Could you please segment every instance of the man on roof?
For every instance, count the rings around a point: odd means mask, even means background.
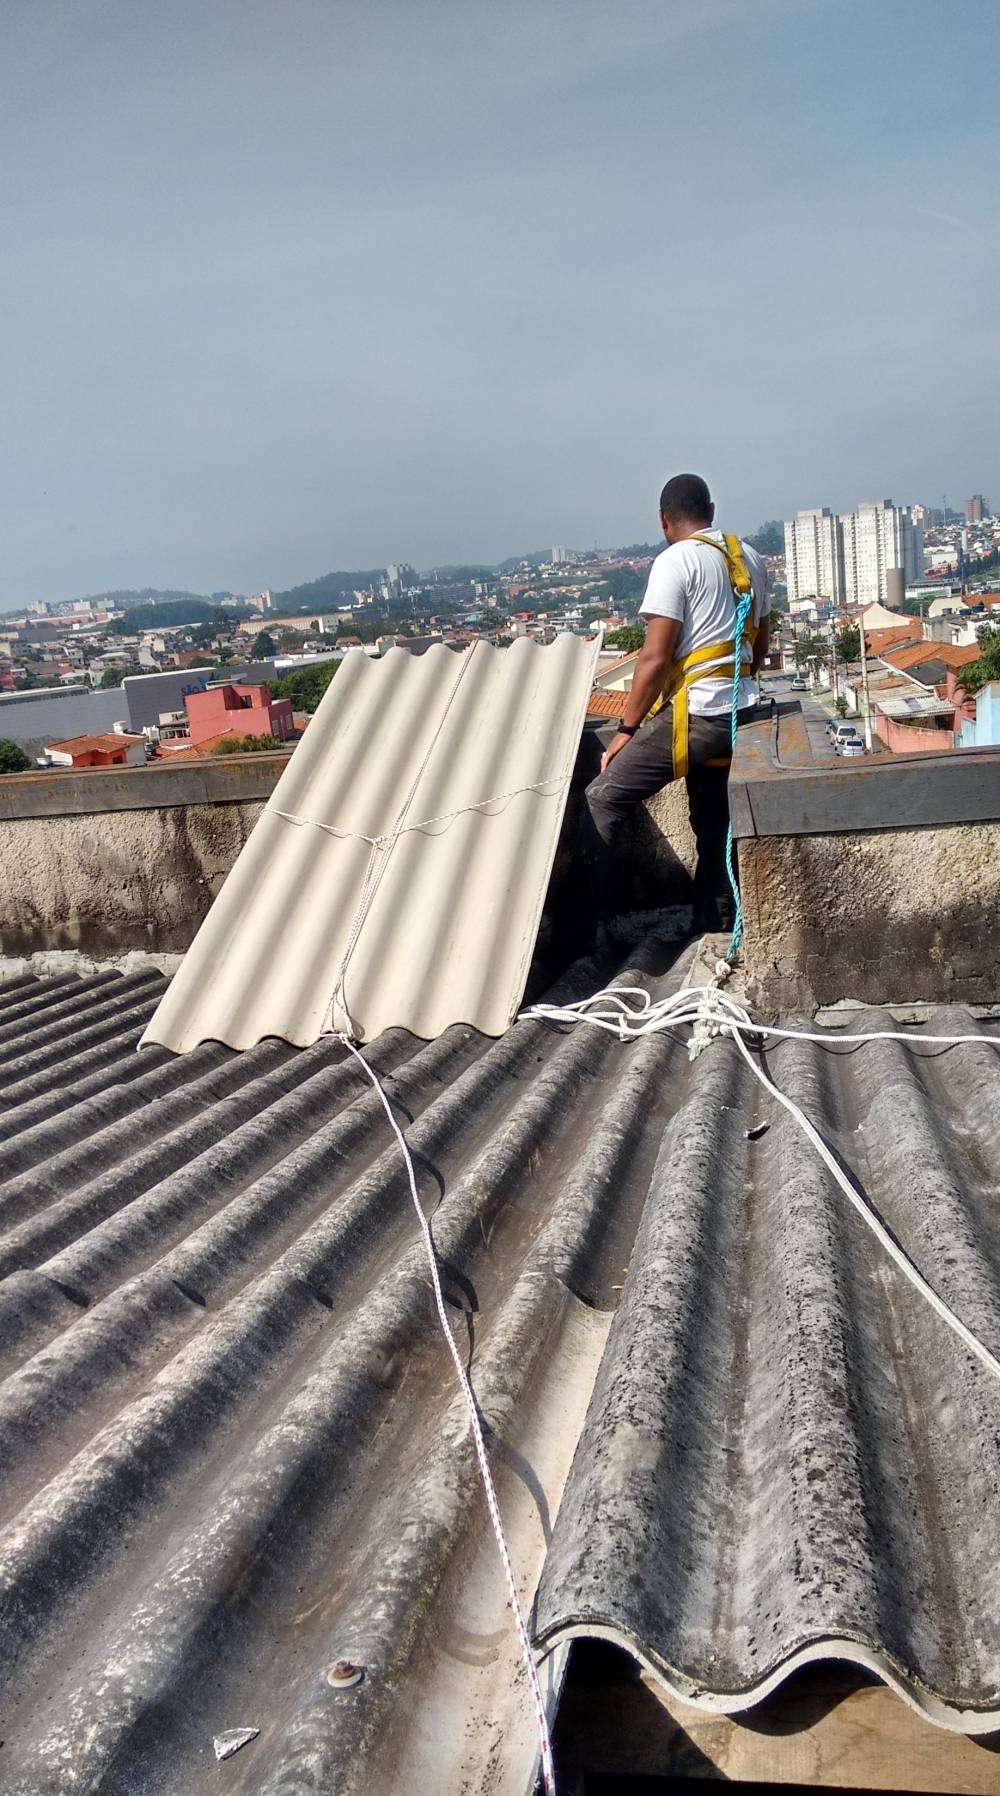
[[[677,778],[686,778],[690,819],[698,850],[693,896],[695,930],[713,930],[730,925],[731,907],[725,870],[735,633],[738,597],[746,595],[751,605],[741,651],[737,724],[751,721],[759,698],[755,677],[768,648],[770,602],[768,573],[762,558],[748,545],[714,527],[714,506],[706,482],[695,474],[679,474],[668,481],[660,496],[660,521],[668,546],[654,559],[640,613],[647,626],[621,723],[603,755],[600,772],[584,795],[577,863],[587,897],[586,914],[577,911],[575,930],[584,947],[591,943],[621,828],[632,808]]]

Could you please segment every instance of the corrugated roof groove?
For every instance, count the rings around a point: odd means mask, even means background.
[[[546,1068],[550,1075],[539,1090],[533,1080],[527,1095],[530,1117],[515,1113],[516,1128],[507,1127],[496,1144],[491,1140],[435,1214],[435,1230],[442,1258],[462,1276],[495,1250],[489,1224],[501,1190],[519,1167],[523,1178],[525,1149],[551,1131],[553,1101],[571,1090],[595,1048],[614,1051],[611,1043],[594,1044],[574,1035],[561,1041],[541,1026],[527,1024],[512,1033],[522,1040],[497,1043],[484,1058],[506,1061],[513,1072],[547,1037],[553,1064]],[[427,1301],[426,1272],[419,1243],[412,1243],[369,1292],[339,1335],[330,1353],[341,1360],[350,1386],[350,1369],[389,1364],[404,1345],[411,1352],[416,1337],[433,1343],[432,1364],[441,1367],[442,1352],[434,1337],[434,1320]],[[531,1309],[530,1345],[537,1354],[546,1332],[538,1327],[539,1307],[550,1322],[553,1310],[553,1290],[534,1263],[534,1252],[518,1296]],[[417,1538],[412,1536],[405,1554],[422,1589],[430,1575],[426,1537]],[[457,1470],[463,1497],[452,1517],[464,1527],[475,1477],[465,1453]],[[252,1479],[232,1502],[230,1526],[243,1529],[258,1486]],[[510,1368],[521,1378],[527,1376],[533,1356],[519,1335],[510,1351]],[[273,1442],[260,1448],[261,1469],[280,1463],[291,1478],[288,1450],[277,1452]],[[318,1394],[315,1378],[302,1402],[304,1422],[314,1429]],[[553,1253],[564,1251],[566,1215],[547,1231]],[[602,1109],[614,1123],[616,1142],[621,1141],[620,1106],[607,1103]],[[344,1448],[344,1417],[339,1417],[324,1450],[331,1451],[335,1440]],[[190,1639],[175,1670],[190,1676]],[[573,1208],[584,1184],[567,1189],[563,1202]],[[562,1104],[562,1127],[576,1127],[575,1117]],[[399,1590],[399,1601],[411,1602],[414,1588],[409,1584]],[[433,1371],[432,1389],[441,1390],[441,1372]],[[281,1528],[286,1533],[291,1519],[282,1512]],[[332,1380],[329,1366],[323,1382],[324,1390]],[[447,1400],[451,1389],[446,1381],[442,1393]],[[662,1059],[665,1044],[657,1044],[657,1053]],[[383,1386],[377,1379],[376,1397]],[[197,1353],[197,1343],[186,1351]]]
[[[67,1147],[155,1105],[162,1098],[198,1085],[203,1097],[222,1096],[259,1077],[269,1066],[278,1066],[295,1056],[295,1049],[272,1040],[239,1057],[219,1044],[206,1044],[186,1057],[167,1055],[133,1066],[131,1061],[113,1067],[109,1078],[105,1072],[67,1087],[62,1105],[55,1093],[39,1104],[31,1101],[15,1107],[0,1120],[0,1140],[8,1130],[2,1157],[4,1179],[43,1162]],[[214,1086],[206,1082],[213,1073],[216,1079]],[[126,1070],[133,1076],[121,1077]]]
[[[743,1708],[803,1653],[851,1641],[941,1718],[940,1697],[960,1710],[994,1704],[1000,1678],[1000,1631],[992,1595],[997,1557],[999,1391],[879,1251],[783,1110],[757,1099],[768,1131],[753,1144],[726,1129],[724,1103],[736,1101],[744,1123],[750,1093],[711,1091],[713,1073],[702,1076],[705,1116],[693,1130],[686,1105],[676,1120],[691,1138],[688,1150],[665,1145],[544,1571],[538,1603],[539,1634],[551,1643],[575,1631],[606,1631],[638,1653],[682,1696],[719,1691],[718,1707]],[[766,1050],[772,1077],[858,1165],[858,1099],[872,1112],[870,1141],[898,1151],[871,1174],[881,1210],[914,1257],[974,1328],[992,1302],[991,1340],[998,1310],[975,1216],[947,1175],[947,1114],[907,1103],[905,1086],[920,1084],[928,1048],[911,1061],[896,1043],[842,1049],[791,1041]],[[954,1489],[955,1448],[969,1425],[989,1450],[973,1457],[975,1552],[970,1552],[968,1494]],[[959,1099],[965,1049],[948,1049]]]
[[[421,1140],[422,1115],[410,1132],[416,1152],[434,1151],[435,1140],[453,1138],[457,1125],[460,1134],[488,1132],[487,1146],[456,1189],[456,1202],[473,1204],[465,1226],[470,1248],[481,1254],[489,1227],[486,1219],[501,1199],[501,1188],[524,1173],[524,1152],[548,1147],[556,1133],[577,1129],[576,1117],[565,1101],[581,1077],[593,1077],[594,1063],[602,1058],[611,1044],[588,1042],[581,1037],[569,1037],[561,1041],[541,1025],[528,1023],[490,1047],[459,1081],[447,1086],[437,1104],[441,1116],[425,1126],[426,1140]],[[153,1498],[148,1473],[138,1486],[128,1468],[136,1453],[143,1457],[149,1451],[140,1447],[142,1431],[129,1442],[142,1413],[153,1401],[151,1397],[134,1404],[87,1447],[63,1476],[57,1476],[29,1510],[22,1512],[22,1525],[37,1501],[44,1503],[37,1522],[53,1546],[48,1514],[53,1501],[59,1501],[65,1519],[57,1530],[62,1552],[69,1551],[72,1564],[63,1564],[63,1574],[78,1599],[103,1555],[98,1544],[95,1564],[87,1571],[88,1554],[95,1552],[95,1538],[107,1524],[108,1504],[114,1501],[114,1536],[110,1548],[115,1558],[123,1546],[127,1507],[139,1498],[141,1506]],[[243,1413],[249,1391],[252,1404],[259,1404],[263,1388],[246,1363],[246,1344],[238,1344],[233,1334],[233,1319],[223,1312],[213,1320],[209,1315],[200,1325],[200,1338],[190,1343],[168,1364],[169,1385],[178,1392],[181,1411],[169,1427],[160,1401],[150,1409],[150,1425],[154,1426],[158,1461],[166,1448],[165,1426],[173,1443],[172,1476],[177,1470],[178,1449],[182,1461],[195,1450],[191,1444],[192,1434],[201,1440],[213,1437],[213,1450],[219,1451],[219,1436],[233,1421],[223,1424],[217,1407],[220,1392]],[[314,1226],[295,1245],[285,1261],[312,1314],[328,1314],[315,1303],[322,1282],[335,1276],[329,1225]],[[270,1355],[272,1375],[289,1344],[288,1325],[296,1335],[294,1319],[287,1316],[289,1289],[286,1276],[280,1290],[273,1285],[278,1269],[274,1268],[248,1292],[252,1303],[263,1301],[262,1285],[270,1286],[285,1320],[274,1334],[274,1315],[269,1326],[265,1319],[267,1302],[259,1319],[274,1350]],[[209,1330],[224,1329],[219,1343],[224,1360],[235,1348],[241,1369],[240,1397],[227,1388],[224,1374],[212,1371],[212,1354],[204,1339]],[[384,1238],[386,1179],[394,1154],[390,1143],[386,1150],[381,1177],[369,1175],[366,1207],[374,1222],[375,1209],[382,1225],[375,1240]],[[521,1076],[541,1049],[547,1049],[555,1068],[551,1079],[537,1086],[533,1079],[524,1092]],[[198,1361],[204,1361],[205,1395],[217,1420],[210,1427],[206,1413],[197,1424],[191,1402]],[[171,1304],[165,1293],[164,1268],[175,1270],[176,1256],[169,1256],[157,1266],[159,1317],[173,1327]],[[425,1276],[417,1247],[408,1250],[424,1317],[422,1329],[433,1328],[426,1304]],[[488,1115],[492,1108],[498,1121],[514,1102],[513,1127],[501,1128],[498,1146],[489,1135]],[[98,1319],[102,1305],[98,1305],[72,1328],[68,1340],[79,1334],[81,1339]],[[117,1327],[127,1324],[127,1314],[119,1307],[128,1294],[119,1290],[108,1301],[118,1306]],[[112,1331],[106,1348],[109,1356],[128,1344],[127,1325],[124,1341]],[[38,1562],[32,1553],[30,1575],[23,1566],[16,1583],[38,1576]],[[357,1252],[344,1243],[341,1260],[353,1268]],[[401,1192],[402,1239],[413,1240],[402,1207],[406,1193]],[[291,1357],[305,1350],[304,1338],[299,1327]],[[456,1035],[472,1041],[471,1031],[454,1031]],[[526,1098],[530,1115],[526,1118],[519,1113]],[[558,1126],[553,1130],[553,1109],[558,1113]],[[191,1377],[183,1372],[184,1364],[191,1364]],[[431,1059],[431,1050],[421,1049],[421,1055]],[[102,1372],[98,1357],[93,1373]],[[43,1587],[35,1586],[36,1598],[41,1596]],[[45,1606],[36,1604],[36,1617]],[[297,1281],[308,1278],[309,1288]],[[110,1462],[119,1462],[116,1474]],[[398,1280],[398,1273],[392,1279],[393,1290]],[[102,1485],[108,1495],[99,1497]],[[399,1184],[398,1170],[391,1168]]]
[[[19,1004],[24,997],[37,990],[38,984],[37,976],[31,972],[9,977],[0,981],[0,1015]],[[70,980],[77,981],[80,976],[76,974],[67,974],[59,982],[67,984]]]
[[[0,1281],[8,1374],[0,1384],[0,1679],[4,1680],[4,1795],[186,1796],[224,1781],[234,1791],[486,1789],[530,1762],[531,1736],[504,1592],[396,1146],[361,1073],[330,1040],[302,1053],[270,1041],[240,1057],[208,1046],[179,1061],[135,1048],[136,1025],[107,1053],[102,1042],[36,1074],[17,1107],[31,1152],[0,1189],[26,1206],[17,1230],[71,1228],[66,1246]],[[444,1269],[445,1288],[486,1422],[515,1561],[529,1602],[552,1531],[536,1620],[550,1646],[577,1625],[624,1639],[682,1691],[732,1709],[807,1653],[856,1651],[954,1725],[941,1702],[1000,1703],[1000,1622],[994,1614],[1000,1538],[1000,1393],[889,1265],[788,1115],[763,1094],[731,1044],[718,1042],[690,1066],[684,1040],[654,1035],[632,1044],[530,1021],[492,1043],[460,1025],[427,1045],[399,1032],[368,1049],[405,1121]],[[769,1044],[764,1059],[857,1173],[905,1245],[987,1340],[997,1328],[998,1233],[990,1149],[1000,1098],[996,1048],[852,1047]],[[623,974],[661,995],[688,971],[649,945]],[[262,1731],[220,1774],[211,1734],[244,1723]],[[347,1693],[329,1689],[327,1665],[345,1655],[365,1662],[365,1682]],[[605,969],[584,963],[561,987],[572,998],[604,983]],[[45,1108],[67,1077],[66,1117]],[[969,1026],[949,1011],[941,1032]]]
[[[468,1424],[463,1402],[455,1398],[417,1449],[398,1454],[389,1489],[383,1494],[378,1528],[368,1535],[367,1552],[354,1571],[346,1601],[329,1616],[318,1664],[344,1650],[367,1670],[353,1705],[340,1704],[313,1669],[288,1692],[285,1749],[262,1783],[244,1782],[244,1789],[260,1788],[262,1796],[285,1796],[307,1787],[363,1793],[371,1789],[374,1767],[371,1756],[392,1719],[400,1685],[415,1656],[429,1652],[434,1606],[465,1538],[481,1516],[483,1498],[468,1440]],[[518,1413],[542,1365],[552,1357],[574,1300],[552,1269],[560,1233],[578,1221],[569,1203],[560,1203],[537,1243],[537,1261],[523,1271],[476,1347],[474,1358],[477,1398],[497,1466],[510,1465],[530,1480],[531,1466],[517,1464]],[[506,1606],[500,1589],[487,1637],[495,1649],[506,1633]],[[564,1407],[582,1413],[589,1388],[563,1390]],[[461,1731],[456,1738],[441,1741],[442,1760],[462,1760]],[[547,1525],[545,1493],[535,1486],[531,1494],[542,1508],[541,1529]],[[392,1772],[383,1751],[381,1781],[391,1788]],[[461,1255],[458,1243],[443,1248],[448,1257]],[[523,1559],[518,1569],[531,1576]]]
[[[120,994],[123,987],[123,975],[111,969],[90,975],[69,974],[46,980],[43,985],[33,976],[17,982],[13,993],[7,981],[0,982],[0,1042],[5,1042],[21,1028],[30,1030],[33,1018],[42,1014],[44,1024],[85,1011],[90,1013],[97,992]],[[137,984],[145,985],[158,976],[155,971],[142,974]],[[137,983],[133,975],[132,988]]]
[[[369,1754],[389,1720],[401,1679],[421,1644],[432,1603],[483,1499],[466,1441],[467,1427],[461,1402],[453,1400],[435,1433],[431,1450],[414,1486],[409,1481],[410,1467],[401,1463],[383,1500],[386,1514],[375,1535],[380,1544],[353,1577],[353,1603],[331,1621],[328,1654],[340,1640],[368,1670],[356,1704],[337,1709],[334,1728],[329,1694],[315,1677],[306,1682],[287,1728],[292,1747],[261,1787],[270,1796],[306,1787],[364,1791],[379,1774]],[[623,1056],[633,1064],[598,1109],[573,1175],[556,1186],[557,1197],[506,1300],[490,1320],[483,1344],[477,1332],[473,1362],[478,1401],[485,1416],[496,1464],[516,1466],[517,1407],[525,1401],[525,1387],[555,1355],[555,1340],[571,1312],[573,1285],[607,1291],[608,1274],[622,1245],[617,1210],[644,1161],[650,1127],[648,1079],[685,1058],[684,1046],[661,1037],[641,1042]],[[435,1225],[442,1256],[473,1273],[476,1223],[470,1215],[459,1239]],[[582,1417],[590,1381],[562,1392],[564,1406]],[[461,1734],[456,1741],[440,1742],[441,1759],[453,1770],[461,1768]],[[543,1491],[532,1485],[534,1501],[542,1506],[541,1531],[546,1538],[550,1520]],[[406,1490],[407,1527],[397,1533],[391,1522]],[[604,1036],[589,1046],[610,1058],[622,1052]],[[499,1621],[506,1605],[498,1586],[495,1615]],[[392,1774],[383,1751],[382,1775],[390,1785]],[[521,1476],[530,1483],[531,1467],[522,1463]],[[496,1633],[482,1636],[495,1650]]]
[[[175,1057],[166,1050],[154,1048],[140,1056],[135,1052],[135,1033],[131,1031],[94,1051],[69,1054],[61,1065],[57,1063],[33,1078],[18,1081],[4,1090],[10,1105],[0,1116],[0,1141],[8,1141],[23,1130],[112,1087],[132,1084],[156,1067],[166,1067]],[[220,1044],[205,1044],[198,1051],[199,1055],[213,1056],[216,1064],[226,1051]],[[197,1060],[196,1067],[208,1064],[208,1060]]]
[[[74,1328],[63,1352],[60,1344],[44,1358],[44,1370],[51,1366],[57,1389],[50,1403],[50,1427],[60,1411],[68,1409],[76,1422],[85,1392],[80,1383],[97,1383],[105,1396],[109,1357],[119,1363],[127,1347],[121,1301],[105,1312],[98,1306],[89,1317]],[[236,1182],[235,1204],[242,1214],[237,1230],[237,1257],[245,1257],[244,1237],[248,1225],[252,1228],[251,1245],[259,1241],[269,1216],[280,1224],[287,1221],[289,1175],[296,1194],[309,1195],[304,1161],[307,1156],[316,1168],[317,1192],[324,1200],[329,1196],[329,1148],[321,1130],[312,1133],[296,1155],[286,1153],[271,1203],[265,1202],[260,1179],[246,1192]],[[223,1271],[232,1258],[232,1248],[220,1257],[211,1235],[232,1234],[232,1204],[227,1204],[217,1221],[186,1235],[178,1250],[159,1260],[158,1274],[169,1273],[183,1290],[215,1287],[213,1301],[220,1295],[213,1265]],[[19,1412],[29,1430],[34,1427],[42,1406],[40,1384],[43,1366],[36,1358],[25,1369],[21,1379],[7,1381],[7,1448],[13,1447],[9,1432]],[[77,1256],[67,1251],[46,1265],[45,1272],[65,1287],[79,1292],[86,1289],[87,1270],[79,1255],[92,1262],[98,1228],[87,1233]],[[455,1030],[413,1056],[438,1082],[472,1038],[469,1031]],[[391,1145],[380,1157],[368,1179],[367,1206],[379,1202],[384,1220],[388,1184],[394,1181],[401,1201],[404,1183]],[[437,1107],[448,1131],[463,1127],[470,1115],[479,1129],[482,1125],[481,1106],[465,1107],[462,1080],[448,1087]],[[377,1122],[377,1099],[367,1092],[358,1103],[367,1113],[352,1130],[353,1140],[344,1144],[346,1153],[359,1145],[359,1133],[371,1134],[371,1122]],[[432,1152],[443,1143],[437,1112],[423,1133],[416,1124],[410,1135],[418,1155],[425,1144]],[[194,1196],[205,1193],[205,1168],[202,1158],[177,1177]],[[495,1082],[494,1069],[479,1060],[468,1070],[474,1085],[489,1086]],[[486,1059],[500,1061],[523,1057],[531,1042],[521,1042],[515,1056],[513,1043],[494,1048]],[[538,1128],[548,1119],[546,1091],[532,1089]],[[237,1135],[229,1135],[223,1164],[217,1171],[225,1176],[226,1166],[238,1160]],[[559,1055],[579,1062],[583,1043],[569,1040],[559,1048]],[[143,1278],[132,1282],[132,1294],[144,1308],[149,1302]],[[162,1222],[143,1232],[162,1249],[164,1232]],[[413,1102],[404,1077],[397,1080],[403,1101]],[[79,1368],[57,1401],[59,1381],[65,1381],[75,1365]],[[315,1291],[317,1266],[303,1267]],[[300,1258],[314,1229],[295,1244]],[[268,1111],[268,1132],[280,1104]],[[331,1127],[342,1131],[343,1119],[335,1118]],[[18,1402],[18,1391],[24,1383],[25,1401]],[[204,1240],[210,1251],[207,1261],[200,1243]],[[125,1213],[126,1228],[135,1207]],[[513,1153],[516,1162],[520,1144],[514,1143]],[[154,1280],[153,1295],[158,1298],[158,1287]],[[291,1095],[298,1103],[302,1092]],[[350,1068],[354,1080],[361,1076]]]
[[[88,1226],[100,1213],[100,1191],[109,1192],[111,1207],[117,1208],[174,1168],[189,1164],[206,1146],[220,1140],[229,1129],[258,1116],[261,1107],[306,1080],[315,1069],[290,1054],[284,1044],[268,1043],[256,1062],[210,1067],[199,1076],[182,1082],[157,1081],[159,1090],[144,1089],[148,1100],[128,1131],[120,1125],[130,1110],[113,1100],[120,1094],[104,1092],[79,1109],[70,1109],[58,1124],[49,1123],[41,1143],[36,1137],[32,1145],[44,1151],[26,1170],[7,1173],[6,1155],[0,1187],[0,1226],[13,1230],[0,1249],[0,1274],[12,1264],[33,1264],[32,1258],[10,1261],[20,1245],[16,1226],[28,1214],[44,1240],[55,1240],[58,1204],[78,1206]]]
[[[367,1141],[377,1155],[377,1100],[339,1044],[328,1041],[306,1051],[305,1080],[287,1093],[276,1087],[272,1104],[227,1136],[222,1136],[161,1180],[128,1194],[122,1208],[92,1222],[82,1234],[41,1266],[47,1276],[91,1303],[106,1297],[124,1277],[131,1284],[152,1261],[187,1288],[216,1301],[233,1296],[254,1269],[254,1256],[298,1227],[358,1175],[358,1148]],[[445,1067],[464,1054],[468,1035],[458,1031],[411,1057],[412,1078],[402,1093],[412,1104],[422,1075],[432,1086]],[[25,1344],[19,1298],[9,1310],[0,1284],[0,1342],[7,1353],[23,1353]],[[379,1044],[390,1071],[415,1043],[401,1031]],[[108,1201],[113,1201],[121,1176],[109,1179]],[[77,1328],[73,1337],[78,1344],[89,1331]],[[32,1351],[42,1345],[35,1332]],[[384,1150],[377,1164],[389,1162]]]
[[[104,1013],[100,1020],[74,1033],[74,1046],[79,1054],[87,1051],[89,1062],[94,1065],[90,1050],[98,1048],[110,1059],[122,1048],[134,1043],[136,1026],[141,1026],[157,1006],[161,982],[150,995],[136,994],[135,1002],[116,1009],[114,998],[98,1008]],[[40,1040],[41,1030],[29,1049],[11,1052],[8,1058],[11,1065],[16,1066],[17,1076],[6,1089],[8,1099],[15,1102],[30,1091],[36,1074],[52,1071],[57,1079],[65,1076],[66,1030],[59,1025],[53,1025],[44,1042]]]
[[[158,972],[148,972],[127,978],[103,980],[97,993],[66,997],[62,1002],[33,1007],[32,1014],[9,1020],[0,1030],[0,1064],[19,1064],[26,1059],[29,1068],[46,1064],[34,1058],[41,1049],[53,1043],[65,1050],[66,1036],[72,1032],[76,1017],[81,1014],[86,1016],[88,1028],[110,1018],[120,1026],[123,993],[128,993],[137,1007],[143,1000],[158,999],[169,982]]]
[[[289,1055],[283,1044],[270,1044],[257,1064],[257,1077],[234,1079],[235,1068],[212,1069],[190,1085],[158,1098],[141,1112],[141,1123],[128,1135],[114,1121],[86,1142],[76,1143],[46,1163],[0,1184],[0,1219],[11,1229],[0,1255],[0,1272],[38,1263],[43,1255],[84,1235],[93,1246],[97,1224],[124,1209],[176,1172],[214,1208],[251,1176],[259,1176],[356,1098],[370,1110],[370,1090],[339,1047],[327,1041],[303,1055]],[[387,1064],[393,1067],[406,1043],[400,1031],[394,1043],[386,1043]],[[44,1211],[21,1221],[26,1211],[36,1210],[39,1196],[49,1199]],[[73,1273],[69,1282],[86,1287],[88,1280]],[[155,1238],[159,1248],[169,1239],[169,1231]],[[148,1138],[148,1145],[136,1145],[136,1135]]]

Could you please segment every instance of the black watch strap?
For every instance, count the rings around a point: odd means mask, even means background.
[[[623,733],[631,737],[637,733],[639,725],[628,726],[623,722],[619,722],[618,726],[618,732]]]

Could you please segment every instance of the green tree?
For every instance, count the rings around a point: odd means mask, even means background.
[[[0,774],[19,773],[32,770],[32,762],[17,743],[7,738],[0,738]]]
[[[977,631],[977,638],[981,653],[978,659],[959,670],[958,676],[967,693],[973,694],[992,681],[1000,681],[1000,625],[986,624]]]
[[[123,678],[137,674],[141,671],[137,666],[129,665],[130,666],[108,667],[102,673],[100,681],[100,690],[118,688],[121,684]]]
[[[609,602],[619,609],[634,609],[644,594],[647,582],[647,575],[645,571],[627,568],[611,569],[601,584]]]
[[[273,659],[277,652],[275,641],[266,630],[261,630],[251,644],[250,655],[252,659],[259,660]]]
[[[861,649],[860,632],[858,625],[847,625],[837,634],[836,641],[838,659],[847,662],[860,658]]]
[[[847,713],[847,700],[842,696],[838,696],[834,701],[834,709],[838,717],[842,719],[846,717]]]
[[[284,749],[287,745],[270,734],[238,736],[234,733],[223,737],[212,749],[213,756],[223,756],[239,753],[271,751]]]
[[[759,526],[755,533],[746,539],[751,546],[761,554],[776,555],[784,555],[784,524],[778,520],[769,520]]]
[[[607,634],[604,639],[606,647],[618,649],[623,653],[631,653],[641,649],[645,641],[645,630],[640,624],[624,626]]]
[[[311,713],[316,710],[340,664],[337,660],[329,660],[293,670],[274,683],[272,690],[275,698],[289,698],[295,709]]]
[[[796,641],[794,653],[797,667],[801,667],[813,659],[825,661],[828,654],[829,645],[826,639],[817,635],[808,635]]]

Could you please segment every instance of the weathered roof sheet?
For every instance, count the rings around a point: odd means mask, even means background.
[[[898,696],[876,697],[876,708],[889,719],[913,716],[931,716],[952,715],[955,706],[945,698],[913,692]]]
[[[152,974],[18,982],[0,989],[0,1225],[0,1671],[5,1796],[218,1789],[212,1738],[236,1727],[260,1731],[227,1766],[227,1787],[244,1792],[523,1791],[534,1747],[499,1570],[396,1150],[370,1087],[334,1039],[300,1050],[271,1039],[240,1055],[209,1043],[184,1056],[134,1046],[164,987]],[[689,1064],[684,1042],[656,1035],[632,1046],[527,1020],[494,1042],[461,1025],[426,1043],[393,1029],[367,1050],[403,1113],[492,1447],[505,1519],[542,1643],[554,1648],[580,1632],[621,1639],[677,1692],[720,1710],[743,1708],[809,1656],[855,1657],[945,1724],[982,1732],[1000,1714],[1000,1391],[883,1259],[783,1110],[775,1111],[727,1042]],[[771,1075],[806,1107],[943,1294],[995,1350],[1000,1344],[1000,1244],[993,1150],[1000,1128],[1000,1055],[984,1043],[947,1049],[781,1043],[765,1050]],[[649,941],[623,975],[665,992],[689,972]],[[325,1672],[343,1656],[366,1667],[359,1686],[334,1691]],[[975,1032],[965,1012],[940,1012],[931,1028]],[[566,996],[594,988],[587,963],[567,977]]]
[[[333,1025],[367,1041],[394,1024],[429,1038],[460,1019],[496,1035],[508,1025],[523,992],[586,709],[598,645],[563,634],[546,647],[524,638],[502,652],[481,641],[461,655],[437,643],[418,657],[393,648],[380,662],[361,655],[347,656],[201,929],[145,1038],[183,1051],[208,1038],[245,1048],[268,1034],[307,1044]],[[371,842],[403,824],[406,831],[374,861]],[[352,949],[372,865],[376,894]],[[344,1009],[334,989],[347,954]]]

